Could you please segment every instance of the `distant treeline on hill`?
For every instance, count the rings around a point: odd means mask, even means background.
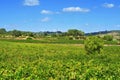
[[[73,37],[78,36],[84,36],[85,35],[83,31],[75,29],[69,29],[67,32],[57,31],[52,32],[54,31],[47,31],[41,32],[43,31],[37,32],[24,31],[16,30],[6,31],[6,29],[2,28],[0,28],[0,34],[3,35],[3,34],[7,35],[11,35],[15,37],[24,36],[36,37],[45,36],[54,36],[52,37],[59,36],[75,36]]]
[[[88,33],[85,33],[85,35],[92,35],[105,34],[112,33],[113,32],[120,33],[120,30],[113,30],[109,31],[105,30],[107,31],[101,31]]]
[[[54,31],[45,31],[41,32],[43,31],[37,32],[24,31],[16,30],[6,31],[6,29],[4,28],[0,28],[0,34],[6,34],[10,35],[8,34],[18,37],[16,36],[26,35],[24,36],[29,36],[33,37],[34,35],[39,36],[50,36],[48,35],[54,36],[58,36],[56,35],[63,36],[72,36],[70,35],[75,36],[81,36],[86,35],[84,36],[92,35],[105,34],[109,33],[114,32],[120,33],[120,30],[116,30],[106,31],[108,30],[104,31],[101,31],[88,33],[84,33],[83,31],[75,29],[69,29],[67,32],[57,31],[52,32]]]
[[[93,35],[104,34],[111,33],[113,31],[98,31],[100,32],[95,32],[87,33],[84,35]]]

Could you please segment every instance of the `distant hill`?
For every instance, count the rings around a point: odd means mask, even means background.
[[[101,31],[88,33],[84,34],[86,35],[95,35],[106,34],[110,34],[115,33],[120,34],[120,30],[113,30],[109,31],[105,30],[107,31]]]
[[[88,33],[84,34],[87,36],[92,35],[98,35],[102,37],[106,35],[112,35],[114,39],[120,40],[120,30],[113,30],[109,31],[102,31],[96,32]]]
[[[114,30],[110,31],[113,32],[120,33],[120,30]]]

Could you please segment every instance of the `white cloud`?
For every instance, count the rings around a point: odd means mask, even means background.
[[[43,10],[42,9],[41,14],[53,14],[53,12],[48,10]]]
[[[55,12],[48,10],[43,10],[42,9],[41,14],[60,14],[60,12]]]
[[[24,0],[24,5],[27,6],[35,6],[39,5],[39,0]]]
[[[48,17],[44,17],[46,18],[41,19],[41,22],[46,22],[50,21],[50,18]]]
[[[104,3],[102,6],[106,8],[113,8],[114,6],[114,4],[110,3]]]
[[[68,8],[63,8],[63,12],[89,12],[91,10],[89,9],[77,7],[66,7]]]

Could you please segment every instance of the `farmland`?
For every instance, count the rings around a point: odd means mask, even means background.
[[[120,1],[114,0],[98,0],[94,1],[90,0],[1,0],[0,3],[0,43],[0,80],[120,80]]]
[[[103,80],[119,80],[120,78],[120,47],[118,46],[105,46],[102,54],[86,54],[85,49],[84,51],[84,46],[79,44],[58,44],[42,43],[44,44],[38,43],[34,43],[18,42],[0,41],[0,80],[11,80],[15,79],[20,80],[20,79],[27,80],[98,80],[96,79]]]

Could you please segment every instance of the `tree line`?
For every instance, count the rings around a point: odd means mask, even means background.
[[[65,36],[76,37],[84,36],[85,34],[83,31],[75,29],[70,29],[66,32],[58,31],[53,32],[51,31],[47,31],[41,32],[43,31],[37,32],[23,31],[18,30],[14,30],[8,31],[4,28],[0,28],[0,35],[10,35],[14,37],[24,36],[35,37],[46,37],[47,36],[56,37],[60,36],[59,37]]]
[[[93,35],[98,33],[96,32],[93,34],[92,32],[92,34],[90,33],[88,34],[87,32],[86,35],[83,31],[75,29],[69,29],[69,30],[65,32],[59,31],[51,32],[53,31],[47,31],[41,32],[43,31],[37,32],[23,31],[18,30],[14,30],[8,31],[4,28],[0,28],[0,37],[4,37],[8,36],[15,37],[22,37],[20,36],[25,37],[26,37],[26,36],[35,38],[48,37],[67,37],[72,40],[77,39],[85,39],[87,35],[88,36],[94,36],[96,35]],[[107,41],[112,41],[114,37],[111,35],[105,35],[101,38]],[[102,34],[105,33],[103,34],[108,33],[111,31],[104,31],[100,32]]]

